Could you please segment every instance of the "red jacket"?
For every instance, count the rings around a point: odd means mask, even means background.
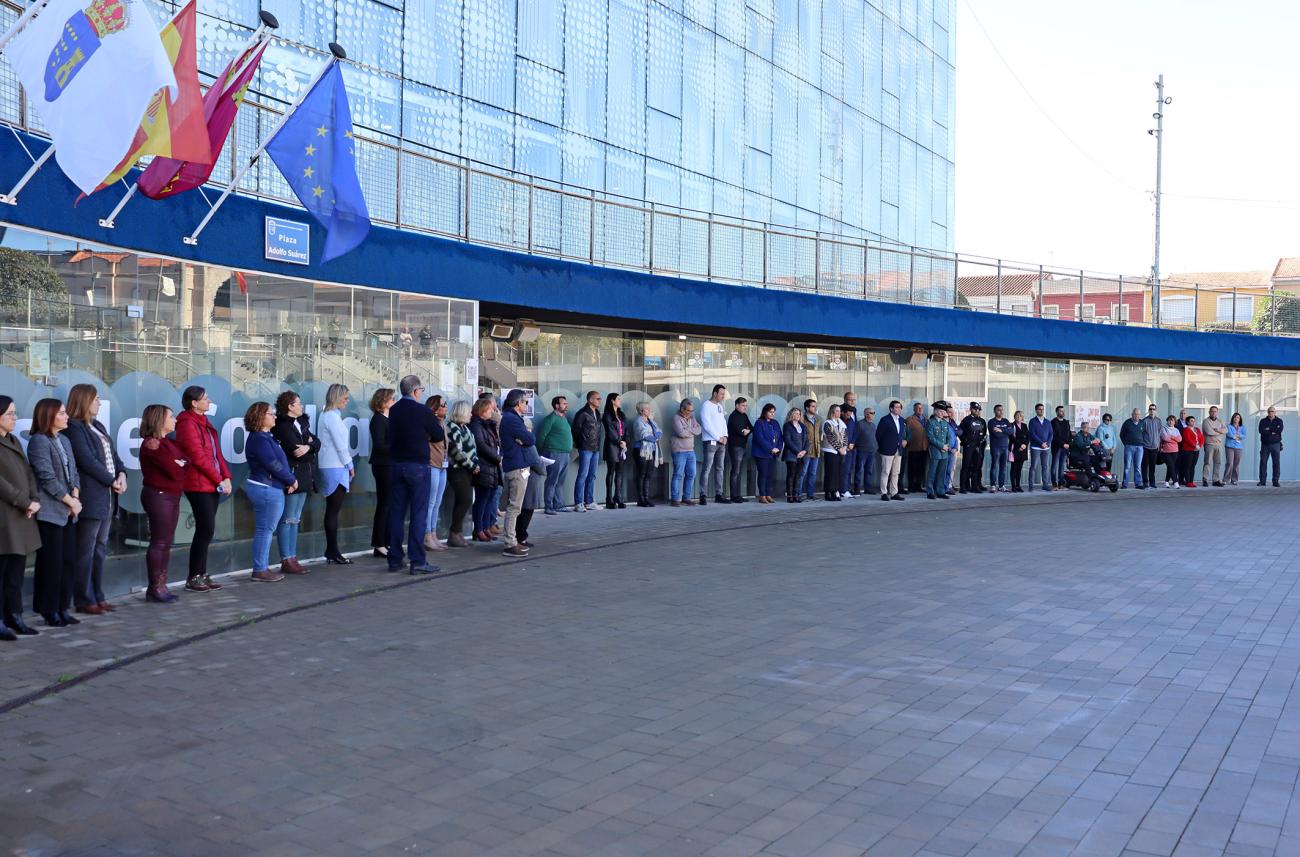
[[[173,495],[178,496],[184,491],[187,466],[176,464],[177,460],[185,461],[185,455],[175,442],[167,438],[147,438],[142,444],[139,457],[144,486]]]
[[[1198,427],[1187,427],[1182,430],[1182,441],[1180,445],[1180,450],[1189,452],[1194,451],[1198,451],[1204,447],[1204,434]]]
[[[218,433],[206,416],[199,415],[190,410],[178,415],[175,433],[177,443],[188,461],[184,482],[184,490],[205,493],[215,493],[218,483],[231,478],[230,471],[221,453]]]

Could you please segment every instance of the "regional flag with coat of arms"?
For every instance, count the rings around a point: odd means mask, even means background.
[[[159,90],[149,104],[134,139],[132,149],[112,173],[103,180],[97,190],[111,185],[127,173],[136,162],[148,154],[208,164],[213,160],[203,113],[203,100],[198,77],[196,50],[196,0],[192,0],[161,30],[160,37],[174,70],[179,94],[174,99],[168,90]]]
[[[82,191],[90,194],[129,152],[145,110],[159,89],[168,88],[173,99],[178,96],[176,78],[145,0],[50,0],[4,49],[11,65],[26,92],[28,100],[52,137],[59,167]]]

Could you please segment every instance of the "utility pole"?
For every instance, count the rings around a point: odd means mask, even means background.
[[[1157,108],[1153,116],[1156,121],[1156,128],[1147,132],[1156,138],[1156,173],[1155,196],[1154,249],[1151,278],[1152,316],[1156,326],[1160,325],[1160,270],[1162,179],[1163,111],[1166,106],[1172,103],[1172,98],[1165,97],[1164,90],[1163,74],[1160,74],[1155,84],[1157,91]]]

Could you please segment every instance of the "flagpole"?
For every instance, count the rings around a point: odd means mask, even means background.
[[[0,38],[0,50],[15,36],[21,31],[36,13],[48,5],[49,0],[36,0],[32,5],[28,7],[14,24]]]
[[[278,21],[272,13],[264,10],[259,13],[261,23],[242,48],[235,54],[236,58],[243,56],[259,45],[265,35],[265,40],[269,40],[273,36],[268,31],[279,27]],[[107,217],[99,219],[99,226],[110,229],[115,228],[115,219],[138,190],[138,178]],[[214,160],[218,157],[220,153],[211,153]]]
[[[0,195],[0,203],[11,205],[17,205],[17,195],[30,181],[41,168],[55,153],[55,146],[52,141],[50,146],[36,159],[25,173],[7,194]]]
[[[298,98],[285,112],[275,130],[258,147],[224,190],[216,202],[191,234],[182,239],[184,244],[192,246],[197,245],[199,235],[222,205],[235,189],[263,152],[276,136],[317,83],[338,59],[346,59],[346,51],[336,43],[332,42],[328,44],[332,55],[317,72]]]

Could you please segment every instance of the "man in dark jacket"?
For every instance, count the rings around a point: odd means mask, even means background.
[[[1259,486],[1263,486],[1267,480],[1268,468],[1268,461],[1272,460],[1273,472],[1272,486],[1280,488],[1280,454],[1283,448],[1282,438],[1283,430],[1283,421],[1276,416],[1276,407],[1269,406],[1265,419],[1260,420],[1258,427],[1260,437]]]
[[[1070,442],[1072,438],[1072,430],[1070,422],[1065,416],[1066,408],[1058,405],[1055,410],[1055,416],[1051,422],[1052,434],[1051,448],[1052,452],[1052,477],[1054,487],[1059,490],[1065,490],[1064,474],[1068,464]]]
[[[574,512],[593,511],[597,508],[594,502],[594,491],[601,454],[601,417],[600,413],[601,397],[597,391],[589,391],[586,395],[586,405],[573,417],[572,428],[574,447],[578,451],[579,465],[574,490]]]
[[[745,503],[743,495],[743,477],[746,469],[745,462],[753,426],[747,414],[747,399],[743,397],[736,397],[734,411],[728,416],[727,423],[728,438],[727,445],[727,456],[730,468],[729,477],[730,499],[732,503]]]
[[[856,491],[852,483],[858,455],[857,450],[859,427],[857,417],[856,402],[857,398],[855,393],[851,391],[845,391],[840,418],[845,424],[845,430],[847,445],[843,460],[841,487],[841,496],[849,498],[856,496]]]
[[[960,493],[983,493],[982,477],[984,452],[987,444],[987,423],[982,416],[982,406],[977,402],[970,402],[970,412],[960,423],[959,435],[962,449],[962,459],[960,483]]]
[[[1159,450],[1162,433],[1165,423],[1159,416],[1158,407],[1154,404],[1150,404],[1148,410],[1148,415],[1141,421],[1143,434],[1142,481],[1147,489],[1156,489],[1156,468],[1160,454]]]
[[[988,423],[988,436],[991,455],[990,478],[990,486],[993,491],[1009,492],[1008,477],[1011,441],[1014,430],[1010,421],[1005,417],[1003,405],[999,404],[994,406],[994,417]]]
[[[899,493],[898,485],[900,474],[902,457],[906,452],[908,444],[908,431],[902,416],[902,403],[896,399],[889,403],[889,412],[880,421],[876,429],[876,438],[882,466],[880,480],[881,499],[885,501],[906,499]]]
[[[1139,410],[1134,408],[1129,419],[1122,424],[1120,430],[1120,442],[1124,449],[1124,465],[1120,488],[1127,488],[1131,473],[1135,489],[1143,489],[1145,485],[1141,466],[1144,450],[1144,432]]]
[[[422,404],[420,398],[424,389],[418,375],[407,375],[399,383],[400,398],[389,410],[389,433],[393,488],[393,497],[390,509],[388,567],[391,572],[402,569],[404,555],[402,541],[403,531],[407,529],[407,550],[409,554],[411,574],[436,573],[440,567],[426,563],[423,543],[426,531],[430,493],[429,465],[430,457],[429,444],[444,441],[445,433],[432,411]],[[409,507],[409,531],[406,525]]]
[[[507,394],[502,408],[501,428],[502,467],[504,475],[506,492],[506,510],[502,536],[504,543],[503,555],[517,558],[527,556],[529,552],[528,546],[519,544],[517,538],[517,525],[530,473],[530,466],[524,451],[528,447],[535,447],[535,438],[524,422],[522,415],[527,405],[527,395],[522,389],[512,389]]]

